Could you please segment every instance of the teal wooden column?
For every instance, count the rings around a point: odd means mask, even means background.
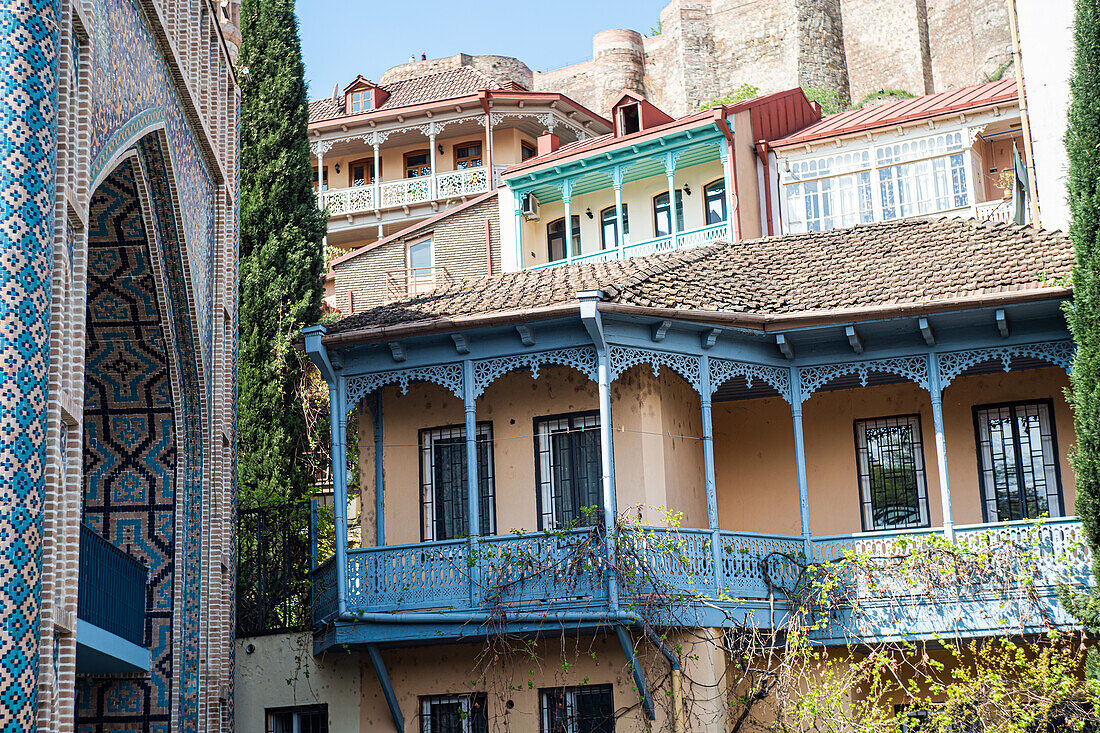
[[[612,180],[615,196],[617,231],[616,244],[618,252],[618,258],[623,260],[625,245],[625,231],[623,214],[622,189],[624,174],[624,170],[622,166],[616,166],[612,171]]]
[[[573,250],[573,231],[572,226],[571,203],[573,183],[571,179],[566,179],[562,184],[562,198],[564,206],[565,251],[567,261],[571,263],[576,253]]]
[[[342,373],[337,372],[334,387],[330,387],[330,435],[332,447],[332,468],[334,499],[335,552],[337,571],[337,588],[338,610],[341,616],[347,613],[347,597],[346,593],[348,564],[347,559],[348,546],[346,452],[347,413],[346,408],[346,380]]]
[[[382,547],[385,543],[385,511],[384,488],[383,453],[383,430],[382,393],[380,389],[376,393],[376,404],[374,414],[375,468],[376,535],[376,545]]]
[[[719,153],[722,169],[725,195],[727,235],[732,241],[733,233],[732,222],[733,212],[733,183],[729,174],[729,144],[724,138],[719,141]],[[766,190],[765,195],[771,195]]]
[[[476,425],[476,399],[473,392],[473,361],[466,358],[463,362],[463,388],[465,415],[465,440],[467,475],[468,532],[472,557],[476,560],[478,540],[480,534],[478,465],[476,443],[477,434]],[[470,576],[470,593],[471,601],[476,604],[478,600],[478,591],[479,569],[476,562],[469,564]]]
[[[678,234],[678,223],[676,213],[675,178],[676,156],[672,151],[665,154],[664,162],[666,174],[669,200],[670,236],[671,236],[670,245],[671,249],[676,249],[676,242]]]
[[[801,533],[806,543],[808,555],[810,550],[811,538],[808,491],[802,412],[803,397],[799,380],[799,372],[797,367],[790,367],[790,374],[792,413],[796,459],[796,467],[799,496]]]
[[[715,590],[720,593],[722,587],[722,549],[717,506],[713,440],[712,407],[712,391],[710,383],[709,355],[701,354],[699,363],[700,377],[700,396],[705,487],[708,516],[708,525],[711,531],[711,536]]]
[[[944,533],[947,539],[953,539],[953,519],[949,481],[946,459],[946,450],[945,433],[942,412],[942,392],[941,379],[937,360],[934,354],[929,354],[929,387],[935,436],[936,454]]]

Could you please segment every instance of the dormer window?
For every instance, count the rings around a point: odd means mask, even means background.
[[[370,89],[364,89],[350,93],[350,113],[358,113],[370,111],[372,108],[372,95]]]
[[[628,104],[619,108],[619,126],[621,135],[626,135],[639,132],[641,128],[640,104]]]

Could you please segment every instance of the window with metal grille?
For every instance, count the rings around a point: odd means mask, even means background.
[[[281,708],[270,708],[265,710],[266,725],[265,729],[266,733],[328,733],[328,718],[327,705],[305,706]]]
[[[419,434],[421,462],[422,541],[441,541],[454,539],[469,535],[466,445],[465,426],[457,425],[421,430]],[[488,536],[495,532],[495,498],[491,422],[478,423],[476,439],[478,468],[478,506],[480,533]]]
[[[470,693],[468,694],[424,696],[419,697],[420,733],[488,733],[487,716],[487,697],[485,693]]]
[[[990,522],[1030,519],[1045,515],[1052,517],[1062,516],[1064,512],[1060,483],[1057,446],[1053,418],[1053,401],[1049,400],[1020,402],[974,407],[984,520]]]
[[[856,452],[862,515],[862,526],[865,531],[929,526],[927,494],[920,419],[918,415],[897,416],[855,421]]]
[[[594,411],[538,418],[534,422],[535,434],[537,499],[539,507],[539,529],[550,529],[597,523],[602,504],[600,436],[599,413]],[[595,507],[595,511],[585,512],[585,507]]]
[[[706,225],[712,225],[727,221],[726,198],[726,189],[724,179],[719,179],[708,184],[704,188],[704,204]]]
[[[540,690],[540,733],[613,733],[615,726],[612,686],[608,684],[570,687],[549,688]]]

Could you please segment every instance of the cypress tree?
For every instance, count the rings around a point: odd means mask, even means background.
[[[238,486],[241,503],[261,503],[299,498],[307,493],[311,478],[305,462],[297,459],[308,451],[307,425],[299,397],[304,363],[292,345],[303,327],[319,321],[322,292],[322,240],[327,226],[317,206],[307,136],[308,104],[294,0],[243,0],[241,10],[242,43],[238,63],[249,70],[242,86],[241,116],[240,255],[239,297],[240,331],[238,421]]]

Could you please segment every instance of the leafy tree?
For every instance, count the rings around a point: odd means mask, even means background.
[[[699,107],[701,111],[710,109],[717,106],[731,104],[758,96],[760,92],[758,87],[748,84],[743,84],[734,91],[724,96],[706,103]]]
[[[832,114],[847,110],[848,106],[845,99],[836,90],[827,88],[815,87],[802,87],[803,91],[809,101],[818,103],[821,107],[824,114]]]
[[[300,498],[307,493],[311,478],[307,462],[296,460],[308,450],[306,417],[297,400],[304,362],[292,346],[302,327],[319,321],[322,290],[322,240],[327,225],[317,206],[307,138],[308,108],[294,0],[244,0],[241,9],[242,43],[238,63],[248,70],[242,89],[241,116],[240,329],[238,428],[238,488],[242,503],[258,504]]]
[[[1069,164],[1068,189],[1071,214],[1070,236],[1074,246],[1076,261],[1073,273],[1073,304],[1065,311],[1077,347],[1068,398],[1074,410],[1077,447],[1073,457],[1077,486],[1076,508],[1095,558],[1100,558],[1100,395],[1100,0],[1078,0],[1076,7],[1075,34],[1075,67],[1070,81],[1071,99],[1066,140]],[[1095,596],[1071,598],[1071,605],[1078,617],[1094,632],[1100,629],[1100,602]],[[1089,663],[1090,678],[1100,679],[1100,662],[1094,650]],[[1100,567],[1094,559],[1093,575],[1100,579]]]

